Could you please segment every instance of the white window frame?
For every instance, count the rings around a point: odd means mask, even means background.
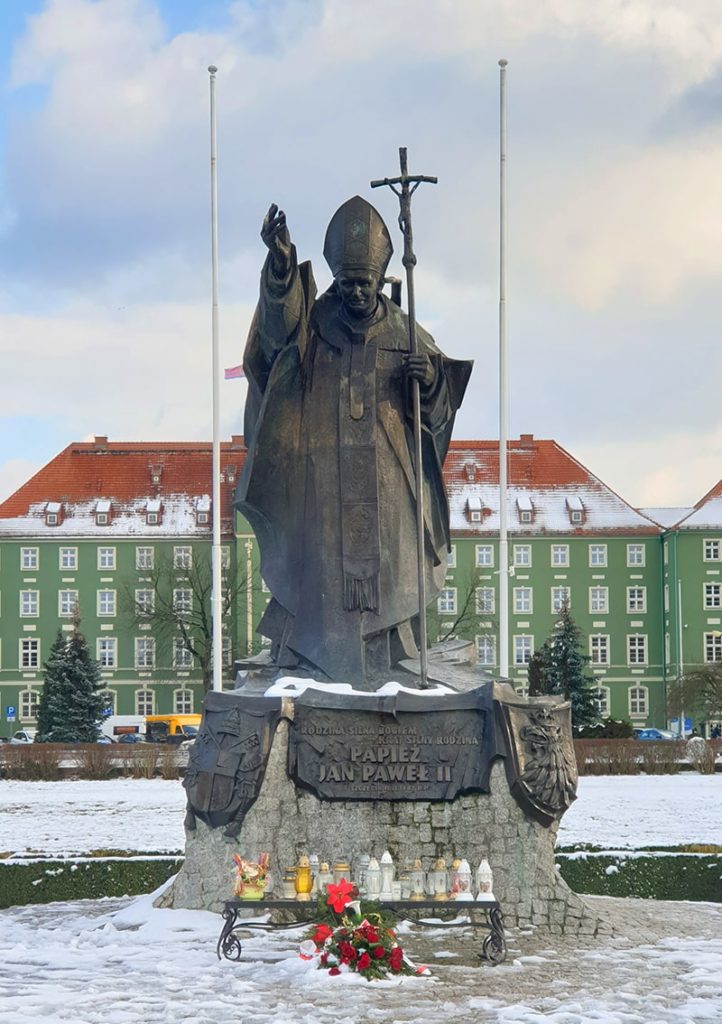
[[[134,665],[137,670],[151,670],[155,669],[156,649],[155,638],[146,636],[134,638]],[[143,655],[141,658],[141,651],[143,651]]]
[[[551,602],[550,606],[552,614],[556,615],[560,613],[565,603],[569,607],[571,607],[571,587],[563,585],[559,585],[550,587],[550,598]],[[564,596],[559,600],[558,592],[563,592]]]
[[[76,609],[79,604],[79,591],[76,589],[60,589],[58,592],[58,616],[61,618],[72,618]],[[74,598],[69,598],[68,595],[74,595]]]
[[[627,634],[627,663],[631,666],[648,665],[648,634],[634,633],[636,634]],[[640,658],[640,651],[642,656]]]
[[[143,571],[154,570],[154,547],[146,545],[136,546],[135,553],[135,564],[136,570]]]
[[[116,550],[115,546],[109,547],[102,546],[97,548],[97,569],[100,571],[116,571]]]
[[[627,600],[627,614],[646,614],[647,610],[647,590],[646,586],[629,586],[626,588]]]
[[[227,668],[232,667],[233,661],[233,652],[232,637],[223,635],[222,638],[222,665]]]
[[[713,562],[720,561],[722,557],[721,551],[722,543],[721,539],[709,538],[705,538],[703,541],[703,562]]]
[[[597,633],[589,635],[589,648],[590,664],[600,666],[605,666],[610,664],[610,635]]]
[[[187,687],[177,689],[173,691],[173,707],[175,715],[192,714],[194,710],[194,695],[193,690]]]
[[[40,638],[36,637],[21,637],[18,642],[19,644],[19,666],[21,670],[23,669],[31,671],[39,668],[41,664],[40,650],[41,650]]]
[[[30,687],[20,691],[19,696],[19,709],[18,707],[20,721],[32,722],[37,720],[37,711],[39,704],[41,695],[39,691]]]
[[[703,634],[704,652],[704,659],[705,663],[710,663],[722,661],[722,633],[719,631],[708,631]]]
[[[636,685],[628,688],[628,705],[630,717],[645,717],[648,715],[649,701],[649,687]]]
[[[533,614],[533,588],[528,586],[513,587],[513,614],[518,615],[522,615]]]
[[[550,563],[552,567],[569,567],[570,561],[570,546],[567,544],[552,544],[550,554]]]
[[[147,618],[154,614],[155,610],[155,599],[156,595],[154,590],[150,588],[137,588],[134,595],[135,601],[135,613],[138,618]]]
[[[626,561],[627,567],[644,567],[646,564],[646,550],[645,545],[636,543],[628,543],[626,546]],[[637,553],[641,557],[636,558]]]
[[[451,544],[450,549],[447,553],[447,569],[455,569],[457,566],[457,552],[455,544]]]
[[[115,589],[97,589],[96,606],[97,617],[101,618],[110,617],[115,617],[117,612],[117,593]]]
[[[599,716],[602,718],[608,718],[610,715],[610,709],[611,695],[610,688],[606,686],[598,686],[595,691],[594,698]]]
[[[59,547],[58,564],[60,571],[77,571],[78,565],[78,547]]]
[[[37,571],[39,567],[39,547],[22,547],[20,553],[20,565],[21,571]]]
[[[496,665],[496,636],[492,634],[480,634],[475,637],[477,659],[478,665],[491,667]],[[482,657],[482,647],[484,649]]]
[[[439,593],[437,600],[437,607],[439,615],[455,615],[457,612],[457,587],[444,587]]]
[[[229,545],[223,545],[221,548],[221,566],[222,570],[226,571],[230,569],[231,565],[231,550]]]
[[[193,614],[193,592],[191,588],[174,588],[173,593],[173,611],[177,618],[182,618],[187,620]],[[184,595],[182,601],[179,595]]]
[[[609,614],[609,590],[608,586],[590,586],[588,592],[588,605],[590,614]]]
[[[39,614],[40,591],[36,589],[19,590],[19,618],[37,618]]]
[[[183,570],[188,570],[192,569],[193,559],[193,550],[191,545],[178,545],[173,547],[173,565],[174,569]]]
[[[185,645],[183,638],[179,637],[173,637],[172,653],[173,667],[182,670],[194,668],[194,657],[192,652]]]
[[[103,636],[96,639],[96,660],[99,662],[101,669],[114,669],[118,667],[117,648],[117,638],[110,636]]]
[[[532,549],[530,544],[513,544],[512,549],[513,564],[515,567],[526,568],[532,566]]]
[[[722,584],[714,582],[705,582],[703,591],[704,599],[704,608],[707,610],[719,610],[722,606]]]
[[[475,607],[476,615],[482,616],[495,614],[496,599],[496,595],[494,587],[485,586],[475,588]]]
[[[529,664],[534,650],[534,640],[533,635],[527,634],[515,634],[513,637],[513,650],[514,660],[513,662],[515,666],[525,666]]]
[[[136,715],[143,716],[151,715],[155,714],[156,702],[155,691],[145,688],[135,690],[134,698],[135,710]]]
[[[589,543],[589,567],[600,568],[608,566],[608,545],[605,543]]]
[[[475,566],[482,568],[493,568],[495,563],[494,548],[492,544],[475,544]]]

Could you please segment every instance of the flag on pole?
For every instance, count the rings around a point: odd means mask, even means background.
[[[245,374],[242,365],[232,367],[224,369],[224,379],[226,380],[242,378],[245,378]]]

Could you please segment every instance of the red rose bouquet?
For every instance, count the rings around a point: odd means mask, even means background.
[[[361,974],[369,981],[393,975],[414,975],[418,971],[406,958],[393,930],[382,926],[380,917],[373,923],[365,918],[359,923],[354,923],[346,917],[343,924],[335,928],[323,924],[315,925],[307,935],[315,943],[319,969],[328,970],[330,975],[337,975],[346,970]]]

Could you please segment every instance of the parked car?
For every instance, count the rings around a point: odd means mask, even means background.
[[[645,740],[674,740],[678,738],[676,734],[668,730],[664,730],[656,728],[642,728],[644,729],[635,730],[634,734],[636,739]]]
[[[131,744],[144,743],[146,742],[146,738],[144,734],[136,733],[125,733],[116,736],[115,742],[121,744]]]
[[[111,737],[101,734],[96,742],[100,744],[111,744],[115,742]]]
[[[33,743],[34,741],[37,730],[33,728],[19,729],[13,734],[10,740],[10,744],[22,744]]]

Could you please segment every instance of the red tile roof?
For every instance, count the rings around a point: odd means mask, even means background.
[[[515,439],[507,441],[508,461],[508,485],[525,486],[537,488],[596,483],[598,479],[555,441],[535,439],[532,435],[521,435],[521,439]],[[467,481],[466,466],[470,463],[476,467],[478,480],[488,485],[499,484],[499,444],[497,440],[483,441],[452,441],[444,467],[444,476],[448,487]]]

